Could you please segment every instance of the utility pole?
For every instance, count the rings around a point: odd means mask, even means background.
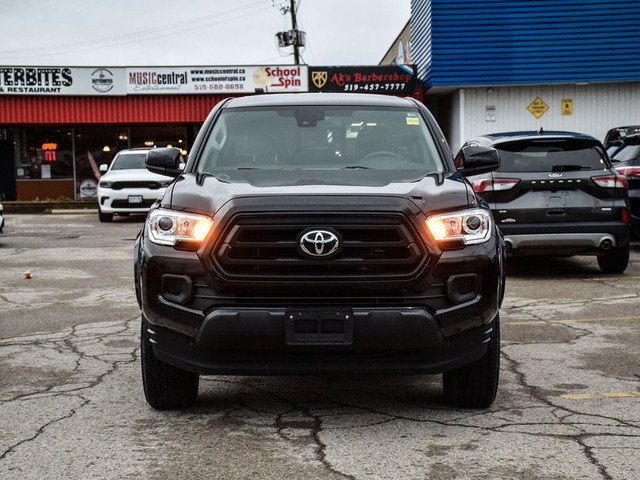
[[[295,0],[290,0],[290,10],[292,22],[292,29],[294,33],[295,38],[293,43],[294,51],[294,65],[300,65],[299,52],[299,37],[297,28],[296,17]]]
[[[288,11],[291,15],[292,26],[291,30],[276,33],[276,36],[279,48],[293,46],[294,50],[294,65],[300,65],[300,47],[304,47],[306,42],[306,37],[305,32],[297,30],[296,9],[295,0],[289,0],[289,6],[281,6],[280,10],[284,16]]]

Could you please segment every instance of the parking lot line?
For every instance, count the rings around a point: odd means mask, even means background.
[[[609,277],[586,278],[570,279],[546,279],[524,280],[512,280],[507,277],[507,284],[528,283],[555,283],[562,282],[560,283],[577,282],[596,282],[600,281],[621,280],[636,280],[640,279],[640,276],[611,276]]]
[[[640,397],[640,392],[602,392],[600,393],[593,393],[571,394],[566,394],[560,395],[560,397],[575,400],[591,399],[612,398],[621,398],[636,397]]]
[[[640,316],[627,316],[623,317],[610,317],[588,318],[569,319],[557,320],[550,320],[546,321],[542,320],[536,321],[526,321],[500,322],[504,325],[530,325],[553,324],[573,323],[592,322],[620,321],[623,320],[640,320]]]

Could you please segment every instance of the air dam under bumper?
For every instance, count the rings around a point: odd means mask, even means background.
[[[149,325],[149,331],[155,355],[162,360],[178,367],[204,375],[303,375],[347,372],[352,373],[382,372],[393,373],[437,374],[474,361],[485,354],[493,324],[484,325],[449,339],[444,338],[433,316],[422,308],[381,308],[377,309],[351,309],[353,334],[351,344],[338,340],[336,344],[286,343],[288,311],[284,309],[253,309],[215,310],[204,319],[195,339],[156,325]]]

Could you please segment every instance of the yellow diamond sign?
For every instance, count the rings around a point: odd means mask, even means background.
[[[529,105],[526,109],[538,119],[549,109],[548,105],[539,97],[536,97]]]

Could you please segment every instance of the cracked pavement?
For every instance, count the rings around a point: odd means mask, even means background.
[[[452,409],[443,402],[440,377],[419,376],[247,377],[203,377],[196,407],[180,412],[156,412],[146,404],[142,391],[139,360],[139,314],[131,281],[133,239],[143,223],[132,217],[101,225],[93,215],[15,215],[7,218],[6,234],[0,240],[0,479],[276,478],[309,479],[640,479],[640,330],[640,242],[633,243],[632,262],[625,275],[601,275],[593,258],[510,260],[506,300],[500,315],[503,325],[501,378],[497,402],[487,411]],[[32,271],[33,279],[23,279],[24,271]]]

